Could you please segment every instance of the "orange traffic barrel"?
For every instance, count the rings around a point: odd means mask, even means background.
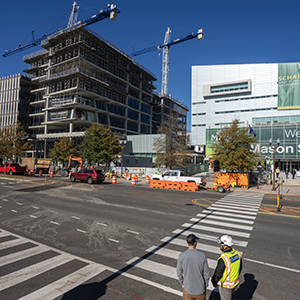
[[[34,175],[35,174],[35,170],[33,169],[31,169],[31,175]]]
[[[26,169],[26,175],[30,175],[29,169]]]
[[[131,178],[131,173],[128,173],[127,180],[130,180]]]
[[[50,172],[50,178],[53,178],[54,176],[54,171],[52,169]]]
[[[39,175],[41,178],[42,174],[42,170],[39,170]]]
[[[69,178],[70,180],[72,172],[69,172],[68,180]]]
[[[216,190],[217,188],[217,183],[216,179],[213,183],[213,189]]]
[[[124,173],[124,178],[127,179],[127,172]]]
[[[137,177],[133,176],[131,180],[131,185],[134,186],[135,186],[137,181]]]
[[[114,176],[112,178],[112,184],[116,184],[117,182],[117,178],[118,177]]]
[[[136,178],[136,182],[138,182],[138,175],[137,174],[133,176]]]
[[[146,183],[149,183],[150,182],[150,178],[149,175],[146,175]]]

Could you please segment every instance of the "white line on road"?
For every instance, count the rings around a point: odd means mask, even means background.
[[[114,239],[109,238],[107,239],[113,242],[119,243],[119,241],[118,240],[114,240]]]
[[[76,216],[72,216],[72,218],[79,220],[80,220],[80,218]]]
[[[212,214],[211,215],[209,214],[204,214],[200,213],[196,215],[199,217],[201,217],[207,219],[215,219],[225,221],[231,221],[240,223],[249,224],[254,224],[254,221],[247,220],[243,220],[235,218],[230,218],[226,217],[216,216]]]
[[[17,211],[16,210],[12,210],[12,212],[17,213]]]
[[[230,216],[230,217],[247,219],[255,220],[256,218],[256,216],[239,215],[233,213],[221,212],[217,211],[203,210],[202,213],[206,213],[210,215],[211,217],[211,215],[215,215]]]
[[[77,230],[77,231],[82,233],[86,233],[86,231],[78,229]]]
[[[109,226],[107,224],[101,223],[96,223],[99,225],[104,226]]]
[[[268,263],[254,260],[246,258],[243,259],[254,263],[256,263],[261,264],[267,266],[273,267],[285,270],[294,272],[299,273],[300,273],[300,270],[298,270],[294,269],[281,266]]]
[[[19,205],[22,206],[23,204],[19,202],[15,202]]]
[[[50,223],[57,225],[59,225],[59,223],[58,222],[50,221]]]
[[[259,209],[247,208],[243,207],[239,207],[236,205],[235,204],[231,205],[224,205],[220,204],[216,203],[218,204],[213,204],[210,206],[214,207],[227,208],[238,209],[242,209],[246,211],[256,211]]]
[[[2,199],[3,201],[8,202],[10,201],[7,199]]]
[[[37,209],[38,209],[40,208],[36,206],[32,206],[32,208]]]
[[[32,218],[37,218],[37,216],[31,215],[29,216]]]
[[[139,232],[131,231],[132,230],[127,230],[127,232],[135,234],[139,234]]]

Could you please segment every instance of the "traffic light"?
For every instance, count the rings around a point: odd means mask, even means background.
[[[214,160],[214,172],[216,172],[220,171],[220,162],[216,160]]]

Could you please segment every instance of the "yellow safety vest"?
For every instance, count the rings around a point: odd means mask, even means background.
[[[222,277],[218,283],[218,285],[224,288],[232,289],[233,288],[239,284],[239,274],[241,259],[242,257],[240,253],[236,250],[233,249],[229,252],[225,252],[217,259],[223,259],[223,260],[225,264],[225,270]]]

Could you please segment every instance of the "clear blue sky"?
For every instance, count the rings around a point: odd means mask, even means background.
[[[163,42],[165,32],[168,26],[172,31],[171,40],[195,32],[201,27],[205,31],[203,40],[194,39],[171,47],[170,52],[169,92],[175,98],[191,107],[191,66],[196,65],[225,64],[299,62],[300,53],[299,22],[300,0],[240,0],[236,1],[226,0],[221,1],[205,0],[117,0],[113,2],[121,12],[115,22],[107,19],[89,26],[94,30],[123,50],[129,53],[145,47],[157,45]],[[35,29],[35,38],[40,37],[57,29],[66,27],[70,14],[73,0],[14,0],[6,1],[2,0],[0,14],[1,18],[0,77],[20,73],[27,67],[21,58],[25,55],[41,48],[37,46],[4,59],[2,55],[6,49],[11,49],[31,40],[31,31]],[[138,57],[136,59],[158,77],[157,92],[161,91],[162,52],[158,50]],[[108,2],[96,0],[78,0],[79,10],[79,19],[86,19],[102,8],[106,8]],[[55,25],[56,17],[65,14],[60,23]],[[190,130],[190,111],[187,123]]]

